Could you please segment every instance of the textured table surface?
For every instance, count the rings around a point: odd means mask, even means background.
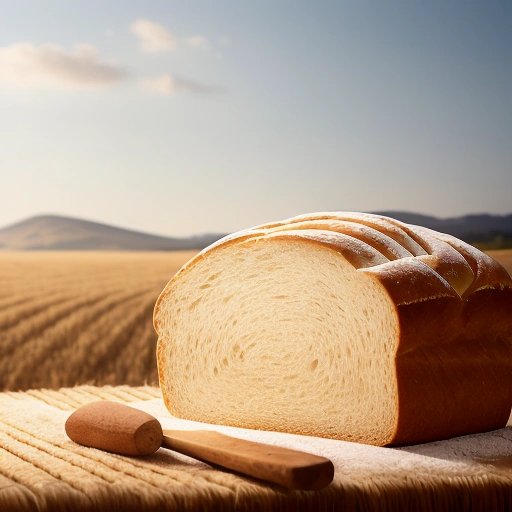
[[[383,448],[334,440],[197,423],[172,417],[163,406],[158,387],[103,387],[81,386],[56,391],[42,390],[0,393],[0,511],[22,511],[211,510],[345,510],[415,510],[512,510],[512,426],[491,432],[401,448]],[[141,458],[129,458],[79,446],[68,440],[63,423],[73,410],[83,404],[102,399],[124,402],[157,416],[165,428],[185,429],[212,428],[230,435],[316,453],[330,458],[337,469],[333,483],[322,491],[290,491],[214,468],[186,456],[162,449],[152,456]]]

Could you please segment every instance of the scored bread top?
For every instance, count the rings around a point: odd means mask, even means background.
[[[507,271],[496,261],[478,249],[452,236],[419,226],[407,224],[381,215],[353,212],[320,212],[300,215],[280,221],[258,225],[227,235],[201,251],[184,265],[173,278],[171,282],[212,251],[228,245],[278,237],[278,238],[299,239],[326,245],[341,253],[358,271],[367,273],[378,278],[383,283],[396,304],[407,304],[437,298],[450,296],[465,299],[474,292],[488,288],[497,289],[512,288],[512,280]],[[166,294],[167,286],[160,296],[155,307],[155,316],[159,305]]]

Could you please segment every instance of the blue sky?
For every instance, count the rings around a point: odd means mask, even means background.
[[[77,216],[161,234],[182,235],[212,231],[224,232],[311,211],[402,209],[443,216],[475,212],[508,213],[512,211],[512,4],[508,2],[290,1],[143,1],[22,1],[0,1],[0,226],[35,214],[50,213]]]

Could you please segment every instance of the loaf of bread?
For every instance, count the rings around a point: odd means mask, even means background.
[[[457,238],[382,216],[351,212],[313,213],[246,229],[225,237],[201,251],[180,269],[161,292],[154,309],[154,325],[158,334],[157,357],[160,384],[166,406],[173,415],[203,422],[332,438],[382,446],[420,443],[505,427],[512,408],[512,281],[506,270],[492,258]]]

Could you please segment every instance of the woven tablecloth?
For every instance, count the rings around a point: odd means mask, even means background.
[[[334,440],[197,423],[172,417],[164,407],[159,389],[154,387],[103,387],[82,386],[68,389],[0,393],[0,511],[89,511],[246,510],[260,511],[271,510],[353,511],[380,510],[448,511],[459,510],[512,510],[512,423],[504,429],[437,442],[398,448],[385,448]],[[73,410],[83,404],[102,399],[126,402],[159,418],[164,429],[212,429],[242,438],[298,449],[329,457],[335,465],[335,478],[330,486],[320,491],[292,491],[217,469],[183,455],[163,449],[148,457],[130,458],[80,446],[67,439],[64,422]]]

